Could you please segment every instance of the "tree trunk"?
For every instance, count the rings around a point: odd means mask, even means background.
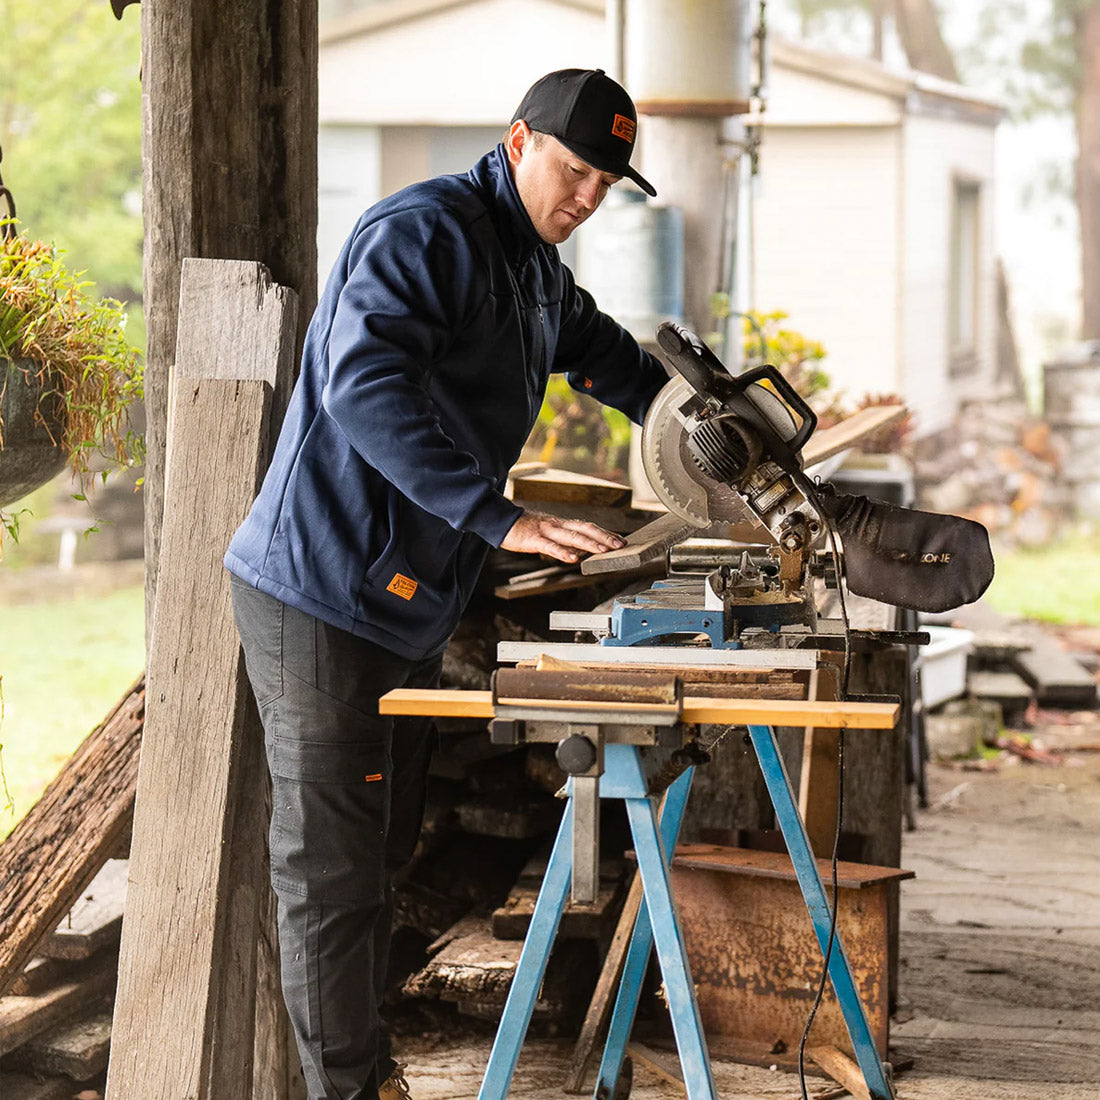
[[[1086,339],[1100,339],[1100,3],[1094,3],[1075,17],[1075,40],[1080,76],[1077,110],[1078,152],[1076,178],[1077,203],[1079,212],[1082,265],[1082,337]]]
[[[937,14],[931,0],[895,0],[895,17],[897,29],[909,64],[914,70],[931,74],[957,83],[959,78],[953,57],[941,34]]]
[[[142,4],[143,139],[145,244],[144,299],[148,338],[145,373],[147,428],[145,502],[147,639],[151,634],[164,502],[164,473],[169,373],[175,351],[181,264],[185,257],[251,260],[265,264],[276,283],[296,290],[299,302],[298,349],[316,298],[317,143],[317,0],[248,0],[229,4],[216,0],[146,0]]]

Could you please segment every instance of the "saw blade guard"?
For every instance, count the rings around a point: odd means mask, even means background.
[[[816,542],[824,528],[797,483],[802,468],[798,452],[816,425],[816,416],[774,367],[757,368],[734,378],[697,336],[669,322],[658,328],[658,341],[679,376],[670,381],[653,402],[642,432],[643,463],[652,488],[669,511],[700,528],[751,522],[763,527],[761,542],[789,540],[791,519],[801,516],[800,529]]]

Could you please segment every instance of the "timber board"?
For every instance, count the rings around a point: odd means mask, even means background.
[[[89,1081],[105,1070],[108,1065],[112,1017],[109,1011],[99,1011],[60,1024],[37,1036],[6,1057],[5,1062],[16,1069],[24,1069],[39,1075],[62,1074],[74,1081],[84,1082]]]
[[[141,751],[128,892],[108,1083],[112,1100],[132,1100],[168,1094],[211,1100],[251,1095],[254,1064],[265,1096],[283,1095],[291,1064],[268,936],[274,931],[262,840],[268,811],[262,735],[231,611],[229,576],[222,562],[224,549],[251,506],[266,468],[274,434],[293,375],[296,296],[258,263],[188,258],[183,265],[175,378],[167,453],[166,498],[149,663],[150,707]]]
[[[120,936],[127,885],[128,863],[124,860],[110,859],[102,868],[55,931],[40,944],[38,949],[42,955],[52,958],[73,960],[88,958],[103,948],[117,943]]]
[[[0,998],[0,1055],[9,1053],[57,1023],[93,1006],[98,1001],[109,996],[115,987],[118,974],[117,960],[113,955],[97,962],[77,977],[60,985],[33,996],[8,995]]]
[[[11,1073],[0,1071],[0,1096],[5,1100],[72,1100],[74,1089],[74,1082],[66,1076],[53,1076],[45,1078],[16,1072]]]
[[[51,933],[105,863],[129,828],[134,801],[135,780],[145,712],[144,675],[131,687],[104,720],[84,741],[0,848],[0,995],[9,989],[44,938]]]
[[[703,698],[687,696],[683,699],[682,720],[686,723],[741,725],[805,725],[828,728],[893,729],[899,708],[896,704],[819,701]],[[395,715],[434,715],[493,718],[494,710],[491,692],[450,689],[396,689],[383,696],[379,704],[379,713]],[[560,699],[551,704],[565,714],[572,710],[605,711],[610,716],[623,708],[621,704]],[[548,707],[548,700],[507,699],[499,701],[511,707]],[[662,704],[630,704],[631,713],[651,708],[655,714],[667,710]]]

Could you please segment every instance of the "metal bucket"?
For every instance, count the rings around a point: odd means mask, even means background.
[[[1062,457],[1062,481],[1069,486],[1076,513],[1083,518],[1100,518],[1100,341],[1087,341],[1069,348],[1058,360],[1044,364],[1044,413]]]

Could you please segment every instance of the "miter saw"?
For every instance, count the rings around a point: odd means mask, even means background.
[[[838,626],[818,622],[814,593],[815,575],[836,585],[841,575],[850,592],[916,611],[945,611],[978,598],[993,577],[993,561],[985,528],[971,520],[899,507],[813,482],[803,471],[800,452],[817,426],[816,415],[775,366],[759,366],[734,377],[699,337],[675,323],[663,323],[657,330],[658,345],[677,374],[655,398],[644,423],[641,448],[646,475],[669,515],[635,533],[629,541],[636,546],[659,537],[668,553],[668,576],[645,591],[618,599],[608,622],[588,622],[604,646],[693,641],[704,635],[714,648],[820,645]],[[581,567],[587,573],[614,571],[630,554],[614,552],[589,558]]]

